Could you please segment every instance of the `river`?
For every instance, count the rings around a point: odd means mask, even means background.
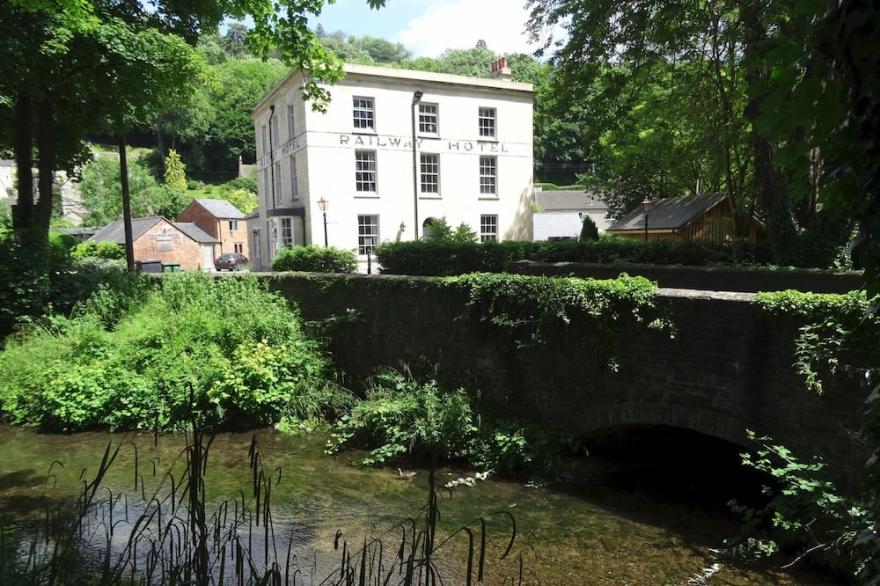
[[[689,584],[824,584],[831,583],[815,575],[745,566],[717,556],[712,552],[737,531],[734,520],[720,512],[656,498],[648,491],[622,490],[606,483],[603,465],[580,462],[580,472],[569,479],[547,485],[492,478],[448,491],[440,489],[440,533],[445,534],[481,516],[488,519],[489,542],[486,583],[501,584],[505,577],[518,576],[520,559],[525,584],[621,584],[640,585]],[[215,503],[247,492],[253,484],[248,454],[254,436],[268,474],[273,477],[272,512],[274,533],[292,539],[294,553],[315,576],[332,572],[339,554],[333,550],[338,530],[352,544],[362,543],[366,531],[380,534],[402,519],[416,515],[426,499],[429,471],[417,468],[403,472],[412,478],[404,478],[393,468],[365,468],[357,463],[362,453],[348,452],[333,456],[324,453],[326,435],[287,435],[268,429],[255,432],[218,434],[211,445],[206,477],[208,502]],[[177,460],[185,443],[182,435],[151,436],[100,433],[44,434],[17,428],[1,427],[0,436],[0,520],[25,532],[37,524],[47,503],[74,499],[81,486],[81,479],[94,474],[107,443],[125,441],[103,484],[115,494],[131,492],[130,507],[136,507],[138,489],[133,491],[136,443],[139,474],[148,488]],[[466,550],[463,534],[440,552],[447,585],[462,583],[461,571]],[[509,519],[498,511],[510,512],[516,521],[516,539],[510,556],[498,562],[513,528]],[[440,469],[435,472],[439,485],[473,473],[463,470]]]

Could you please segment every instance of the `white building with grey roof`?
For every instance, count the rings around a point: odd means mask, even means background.
[[[584,217],[589,216],[595,223],[600,233],[604,232],[614,220],[609,216],[607,204],[595,195],[586,191],[560,190],[558,191],[535,191],[535,212],[533,218],[533,226],[534,240],[554,240],[577,239],[581,232]]]
[[[256,267],[267,268],[279,247],[305,244],[330,245],[355,251],[363,259],[379,242],[409,240],[423,235],[426,223],[443,217],[452,226],[464,223],[472,227],[483,241],[512,239],[528,240],[532,237],[533,86],[512,81],[505,59],[495,62],[490,79],[370,66],[345,64],[345,79],[327,88],[332,98],[325,113],[315,111],[300,97],[303,73],[294,71],[260,101],[253,113],[257,142],[258,213],[249,222],[251,260]]]

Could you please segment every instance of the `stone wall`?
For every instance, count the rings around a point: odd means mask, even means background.
[[[635,264],[631,263],[609,264],[579,263],[545,263],[526,261],[513,262],[507,267],[509,272],[522,274],[556,276],[577,276],[603,279],[614,278],[624,272],[633,276],[642,276],[665,288],[746,292],[777,291],[790,289],[820,293],[841,293],[860,289],[864,280],[860,272],[838,272],[802,269],[782,270],[742,267],[711,267]]]
[[[447,385],[464,386],[476,392],[484,406],[497,415],[527,419],[575,436],[624,425],[655,424],[678,426],[747,445],[746,428],[771,436],[803,455],[818,451],[841,470],[857,470],[865,458],[849,434],[861,427],[865,394],[856,387],[839,380],[820,397],[806,391],[800,377],[792,369],[793,332],[773,322],[753,303],[753,294],[666,290],[659,290],[656,301],[676,326],[675,338],[640,326],[628,326],[617,333],[614,354],[620,368],[615,373],[592,358],[600,345],[612,343],[575,323],[544,332],[544,344],[519,349],[506,331],[481,320],[462,291],[442,286],[437,279],[393,276],[338,276],[291,273],[269,275],[271,286],[299,304],[305,320],[320,321],[336,363],[347,373],[347,383],[355,389],[378,365],[436,365],[440,377]]]

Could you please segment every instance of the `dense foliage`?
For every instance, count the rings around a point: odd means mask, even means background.
[[[84,206],[90,212],[83,222],[92,226],[101,226],[122,218],[122,200],[120,178],[120,166],[118,160],[102,157],[91,161],[84,166],[80,188]],[[133,217],[160,215],[175,219],[189,202],[184,192],[158,183],[145,166],[135,162],[128,165],[128,176],[131,207]]]
[[[850,238],[856,214],[869,202],[862,196],[851,162],[859,159],[853,144],[863,125],[849,119],[865,112],[864,104],[857,106],[845,78],[857,68],[852,84],[863,97],[877,91],[865,81],[875,77],[879,53],[861,42],[838,48],[835,37],[855,31],[875,31],[880,19],[875,7],[856,2],[829,3],[738,0],[715,0],[697,3],[675,0],[530,0],[532,37],[542,41],[555,69],[550,91],[560,120],[580,120],[578,142],[591,164],[580,177],[589,187],[603,194],[617,213],[631,209],[646,196],[667,197],[700,192],[725,192],[733,202],[737,227],[743,234],[752,213],[757,211],[765,222],[772,248],[780,264],[797,236],[808,232],[841,247]],[[876,160],[876,139],[865,144]]]
[[[375,251],[383,273],[418,275],[454,275],[472,272],[502,272],[510,262],[525,260],[545,262],[634,263],[699,266],[741,264],[760,264],[769,262],[770,252],[761,245],[754,245],[744,241],[738,241],[726,246],[710,246],[694,242],[665,240],[645,242],[639,239],[605,237],[598,240],[576,241],[513,241],[478,243],[449,240],[434,240],[423,242],[397,242],[380,244]],[[803,266],[812,266],[809,259],[805,259]]]
[[[325,381],[326,362],[314,344],[303,333],[295,310],[252,278],[214,279],[199,272],[166,277],[159,288],[122,293],[105,286],[75,310],[73,317],[52,317],[11,341],[0,357],[0,374],[5,382],[0,397],[1,410],[16,423],[58,430],[97,428],[129,429],[172,428],[179,426],[191,406],[199,406],[210,414],[211,423],[254,426],[274,423],[284,416],[305,418],[325,414],[339,404],[338,393]]]
[[[71,250],[71,257],[77,259],[91,257],[109,259],[122,259],[126,256],[123,248],[114,242],[102,241],[98,242],[92,241],[87,241],[76,245]]]
[[[372,378],[365,399],[356,403],[350,412],[339,419],[328,448],[333,453],[347,446],[366,446],[371,450],[362,462],[367,465],[395,462],[405,457],[466,464],[484,471],[510,471],[526,469],[532,460],[532,447],[523,434],[523,429],[481,425],[480,418],[472,403],[472,394],[463,389],[443,390],[434,379],[419,380],[410,374],[391,370],[382,370]]]
[[[350,273],[355,272],[357,265],[357,259],[353,252],[333,247],[303,246],[295,246],[288,248],[284,248],[278,251],[273,261],[272,266],[273,271],[297,271],[331,273]]]
[[[749,517],[759,521],[769,521],[770,532],[758,546],[772,550],[779,544],[799,546],[804,555],[820,554],[824,561],[850,572],[864,583],[874,583],[880,576],[880,540],[877,536],[876,519],[870,512],[877,502],[878,457],[880,450],[878,407],[880,402],[880,317],[863,290],[841,295],[805,293],[794,291],[758,294],[756,303],[779,327],[788,328],[793,340],[794,368],[803,378],[807,392],[828,393],[844,384],[864,389],[869,419],[863,435],[869,456],[866,468],[869,475],[855,490],[845,494],[829,481],[824,463],[818,459],[806,463],[799,460],[783,446],[773,444],[768,438],[753,438],[761,445],[756,457],[746,457],[745,464],[770,474],[780,483],[778,489],[768,491],[772,499],[764,511],[748,511]],[[756,524],[755,533],[763,535]]]

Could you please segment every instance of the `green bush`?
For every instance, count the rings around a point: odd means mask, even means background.
[[[242,190],[247,191],[255,195],[258,194],[258,186],[255,178],[243,176],[245,177],[238,177],[229,181],[225,185],[234,190]]]
[[[525,260],[544,262],[574,262],[610,264],[627,262],[649,264],[702,266],[744,263],[757,264],[769,262],[769,254],[765,247],[738,241],[725,246],[710,246],[694,242],[666,240],[645,242],[641,240],[606,236],[594,241],[513,241],[480,243],[450,241],[394,242],[381,244],[374,250],[384,273],[395,274],[448,276],[476,272],[503,272],[510,262]]]
[[[113,242],[103,241],[98,242],[94,241],[88,241],[75,245],[71,251],[71,257],[78,259],[92,257],[108,259],[125,259],[125,250],[119,245]]]
[[[356,403],[349,413],[338,420],[332,438],[328,444],[328,451],[336,452],[347,446],[367,446],[371,451],[362,461],[366,466],[392,462],[406,457],[464,464],[491,471],[522,471],[532,462],[531,446],[521,429],[510,425],[504,426],[480,425],[480,418],[472,406],[470,396],[463,388],[452,391],[442,389],[434,379],[418,380],[408,372],[386,369],[377,373],[371,380],[365,399]]]
[[[133,429],[169,429],[184,426],[194,412],[211,425],[248,426],[276,423],[283,417],[308,418],[344,403],[325,378],[327,364],[315,343],[303,334],[296,310],[254,278],[212,279],[209,275],[193,272],[166,276],[159,287],[138,290],[143,301],[125,303],[134,297],[116,295],[106,286],[77,308],[71,318],[55,317],[11,341],[0,357],[0,377],[6,382],[0,390],[0,410],[16,423],[67,431],[90,428]]]
[[[334,273],[353,273],[357,267],[357,259],[351,251],[330,247],[304,246],[296,246],[289,248],[284,248],[278,251],[271,268],[275,271],[296,271]]]
[[[579,238],[580,241],[598,241],[600,237],[598,228],[592,218],[588,215],[584,215],[582,223],[582,227]]]

